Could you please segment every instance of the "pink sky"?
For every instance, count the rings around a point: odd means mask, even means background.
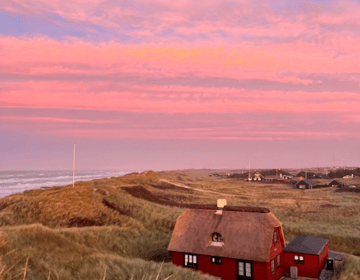
[[[8,0],[0,8],[0,158],[0,170],[29,169],[71,169],[72,142],[77,142],[79,147],[79,169],[91,169],[102,168],[132,170],[188,168],[246,168],[249,162],[256,168],[327,166],[332,165],[359,166],[360,114],[360,40],[359,27],[360,1],[248,1],[166,1],[144,0],[130,1],[76,0],[69,2],[37,0],[22,1]]]

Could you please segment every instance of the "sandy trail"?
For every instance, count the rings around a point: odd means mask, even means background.
[[[236,197],[237,195],[223,193],[209,190],[205,190],[196,188],[193,188],[189,186],[187,186],[183,184],[178,183],[174,183],[165,179],[161,179],[159,180],[173,185],[180,187],[193,190],[202,192],[211,193],[224,196],[229,196]]]

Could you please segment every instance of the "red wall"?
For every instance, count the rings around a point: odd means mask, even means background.
[[[211,256],[198,255],[198,259],[199,261],[198,266],[198,270],[215,276],[220,277],[225,280],[236,280],[237,276],[237,263],[235,259],[226,258],[222,257],[222,265],[212,264],[211,263]]]
[[[299,277],[303,277],[318,278],[319,275],[321,271],[319,271],[319,256],[315,255],[300,254],[298,253],[284,252],[284,258],[285,262],[286,272],[290,273],[290,266],[297,266],[298,268],[298,275]],[[304,264],[295,264],[294,259],[295,254],[296,255],[300,256],[304,256]]]
[[[328,246],[327,244],[324,248],[324,254],[320,254],[319,257],[319,268],[320,274],[321,272],[324,267],[326,263],[326,259],[328,258]]]
[[[277,242],[278,243],[274,244],[274,240],[272,241],[272,245],[270,249],[269,260],[267,264],[267,279],[271,280],[275,280],[279,279],[283,276],[284,272],[284,258],[283,251],[282,251],[284,247],[283,244],[285,244],[284,236],[282,236],[282,234],[281,227],[275,228],[276,232],[277,230]],[[275,258],[275,273],[271,275],[271,259],[272,259]],[[277,256],[280,252],[280,266],[278,269],[277,262]]]
[[[171,255],[172,263],[179,266],[183,266],[183,253],[175,252],[171,252]]]
[[[198,270],[215,276],[220,277],[224,280],[237,280],[237,263],[236,259],[222,258],[222,265],[211,264],[211,256],[197,255],[198,259]],[[283,265],[278,269],[275,262],[275,274],[271,275],[270,264],[263,262],[253,262],[253,280],[277,280],[281,278],[283,270]],[[172,260],[173,264],[183,266],[183,253],[171,252]]]
[[[268,275],[269,275],[268,271],[268,267],[269,267],[268,263],[262,262],[254,262],[253,265],[254,276],[254,280],[257,279],[262,279],[269,280]]]

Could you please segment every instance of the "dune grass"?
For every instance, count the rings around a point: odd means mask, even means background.
[[[188,270],[179,268],[171,265],[167,250],[169,235],[162,232],[152,232],[147,235],[140,236],[136,230],[117,226],[82,228],[52,229],[39,224],[30,225],[11,227],[2,227],[2,234],[6,236],[7,244],[0,248],[2,258],[1,263],[4,268],[2,279],[22,279],[25,263],[28,258],[27,273],[27,279],[103,279],[103,275],[106,268],[106,279],[145,279],[149,279],[151,274],[153,280],[159,271],[161,263],[165,261],[158,279],[164,279],[172,275],[172,279],[212,279],[201,275],[196,275]]]
[[[321,236],[330,239],[329,248],[350,254],[346,263],[346,268],[338,280],[353,279],[360,279],[360,260],[354,255],[360,255],[360,194],[350,193],[336,193],[334,188],[306,190],[295,190],[287,184],[270,184],[246,183],[237,179],[217,179],[209,177],[207,172],[181,171],[135,173],[115,178],[96,180],[88,182],[77,182],[74,186],[56,187],[44,190],[33,190],[0,199],[0,279],[23,279],[26,270],[26,279],[157,279],[214,279],[214,278],[171,265],[167,249],[177,217],[183,212],[183,208],[164,205],[170,201],[178,203],[216,203],[216,198],[227,198],[229,205],[258,206],[268,207],[282,221],[286,241],[299,234]],[[160,180],[165,179],[176,184],[183,184],[198,189],[213,192],[204,192],[197,190],[187,190]],[[128,188],[136,188],[146,194],[143,198],[132,195]],[[217,191],[229,195],[217,195]]]

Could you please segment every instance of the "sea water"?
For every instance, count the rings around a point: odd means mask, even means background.
[[[44,188],[55,186],[62,186],[72,184],[73,174],[71,170],[66,171],[0,171],[0,197],[4,197],[16,193],[20,193],[26,190]],[[125,171],[107,170],[95,171],[75,171],[75,181],[89,181],[95,179],[115,177],[121,176],[133,171]]]

